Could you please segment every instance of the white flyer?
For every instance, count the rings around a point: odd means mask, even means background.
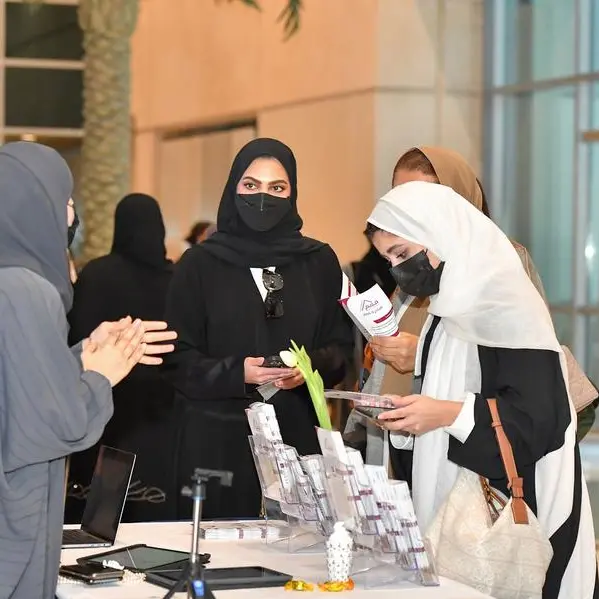
[[[372,336],[396,336],[399,332],[397,319],[391,302],[379,285],[375,285],[365,292],[341,297],[339,301],[356,326],[368,341]]]

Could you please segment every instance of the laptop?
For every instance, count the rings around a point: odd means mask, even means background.
[[[83,548],[108,547],[114,544],[124,508],[136,458],[135,454],[105,446],[101,446],[99,452],[82,519],[81,527],[77,529],[63,529],[62,548]]]

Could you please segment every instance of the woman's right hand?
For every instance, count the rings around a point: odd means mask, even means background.
[[[141,359],[144,354],[145,346],[143,342],[144,328],[141,320],[137,320],[117,337],[112,335],[107,338],[101,346],[92,342],[85,345],[81,354],[81,358],[84,370],[97,372],[108,379],[113,388],[129,374],[132,369]]]
[[[274,368],[262,367],[265,358],[261,357],[246,357],[244,363],[244,379],[246,384],[262,385],[281,378],[294,376],[295,369],[291,368]]]

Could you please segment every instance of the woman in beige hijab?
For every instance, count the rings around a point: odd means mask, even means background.
[[[427,146],[420,146],[409,150],[401,156],[396,165],[393,174],[392,187],[412,181],[424,181],[438,183],[452,188],[487,216],[490,216],[483,191],[474,171],[462,156],[455,152],[446,148]],[[427,314],[427,301],[411,305],[404,317],[404,334],[398,337],[379,337],[372,341],[371,346],[374,356],[385,361],[400,373],[411,373],[414,365],[416,347],[420,330]],[[542,297],[546,299],[541,280],[526,248],[518,243],[513,242],[529,276]]]

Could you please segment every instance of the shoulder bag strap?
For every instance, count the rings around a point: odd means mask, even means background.
[[[495,432],[502,460],[507,477],[508,485],[512,498],[512,505],[511,503],[513,517],[516,524],[528,524],[528,514],[523,491],[523,479],[519,477],[511,445],[506,435],[501,422],[497,406],[496,399],[487,399],[492,419],[492,426]]]

